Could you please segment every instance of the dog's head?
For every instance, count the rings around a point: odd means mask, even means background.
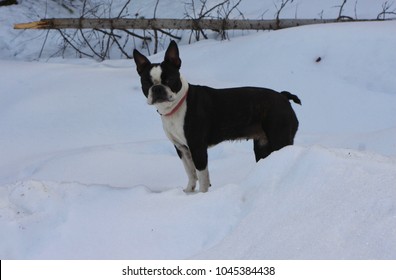
[[[135,49],[133,53],[137,71],[141,78],[141,83],[143,92],[147,99],[148,104],[155,105],[161,114],[165,114],[174,107],[174,104],[177,104],[179,100],[181,100],[188,90],[188,84],[181,76],[179,70],[181,66],[181,60],[179,56],[179,51],[175,41],[171,41],[166,51],[163,63],[152,63],[143,55]]]

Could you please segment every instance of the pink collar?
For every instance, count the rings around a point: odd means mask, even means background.
[[[172,115],[179,110],[183,103],[186,99],[188,94],[188,89],[187,92],[185,94],[178,103],[169,113],[161,115],[164,116],[166,116],[167,117]]]

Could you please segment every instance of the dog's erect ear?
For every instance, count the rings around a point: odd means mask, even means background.
[[[164,60],[171,63],[176,67],[179,69],[180,69],[181,65],[181,60],[179,56],[179,52],[178,47],[175,41],[172,40],[169,45],[166,51],[165,55]]]
[[[134,48],[133,54],[134,60],[136,64],[136,68],[139,75],[141,75],[141,74],[146,67],[152,63],[143,55],[138,51],[135,49]]]

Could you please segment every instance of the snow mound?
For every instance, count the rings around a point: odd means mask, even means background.
[[[363,259],[395,259],[396,238],[396,191],[394,185],[396,181],[395,162],[384,157],[351,151],[314,146],[308,148],[288,147],[271,155],[266,161],[261,161],[239,185],[229,184],[211,189],[209,193],[186,195],[180,187],[160,192],[151,190],[146,186],[136,186],[128,188],[118,188],[102,185],[89,185],[76,182],[61,182],[25,181],[3,186],[0,213],[2,224],[1,237],[10,241],[2,244],[1,252],[8,258],[70,259],[78,258],[97,259],[113,258],[118,259],[181,259],[188,258],[211,259]]]
[[[235,259],[385,259],[395,259],[396,209],[395,205],[396,193],[395,187],[396,177],[394,160],[347,150],[328,149],[317,146],[309,148],[290,147],[272,155],[268,161],[262,161],[242,185],[249,189],[248,193],[250,210],[233,231],[220,243],[206,252],[199,254],[196,258]]]

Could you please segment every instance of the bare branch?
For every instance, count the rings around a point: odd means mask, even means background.
[[[280,6],[277,11],[276,16],[276,25],[279,29],[280,23],[280,19],[279,19],[281,11],[282,11],[289,2],[291,3],[294,1],[292,0],[282,0]],[[275,6],[277,7],[276,4]]]
[[[131,1],[132,0],[128,0],[124,5],[120,11],[117,17],[120,18],[122,15],[124,11],[130,3]]]
[[[172,38],[177,40],[181,40],[182,38],[178,36],[174,35],[170,32],[165,31],[161,29],[158,29],[158,31]]]
[[[382,4],[382,11],[377,15],[377,19],[380,20],[385,20],[387,15],[389,15],[396,16],[396,9],[394,9],[390,11],[391,7],[393,4],[393,2],[389,4],[387,0],[386,2]]]
[[[158,34],[157,29],[154,29],[154,53],[155,55],[158,51]],[[158,7],[159,1],[160,0],[157,0],[156,3],[154,10],[154,20],[156,17],[156,12]]]
[[[146,41],[151,41],[152,39],[151,37],[143,36],[140,35],[130,31],[126,29],[119,29],[126,33],[132,36],[140,39]]]
[[[42,45],[42,47],[39,54],[38,59],[39,57],[40,59],[43,52],[44,48],[47,41],[50,30],[48,30],[45,37],[44,41]]]
[[[343,9],[347,1],[348,0],[343,0],[343,3],[339,6],[335,6],[340,8],[339,10],[339,14],[337,18],[338,21],[353,21],[354,19],[352,17],[344,15],[342,15]]]
[[[226,0],[214,6],[208,10],[203,14],[202,13],[198,19],[201,19],[205,17],[209,14],[215,9],[225,4],[231,0]],[[205,2],[206,4],[206,1]]]
[[[102,60],[105,59],[100,54],[95,51],[95,50],[91,45],[88,39],[86,38],[84,33],[83,30],[80,29],[80,34],[84,40],[86,44],[92,52],[93,53]],[[80,51],[81,47],[80,49],[79,47],[79,53]]]
[[[60,33],[62,37],[67,43],[69,45],[79,53],[91,58],[94,58],[94,56],[84,52],[80,50],[78,50],[80,49],[73,44],[75,43],[72,43],[69,39],[65,33],[60,30],[58,30]]]
[[[341,8],[339,10],[339,14],[337,19],[343,18],[345,16],[342,16],[342,12],[345,5],[347,1],[348,0],[343,0],[343,3],[339,6],[337,7]]]

